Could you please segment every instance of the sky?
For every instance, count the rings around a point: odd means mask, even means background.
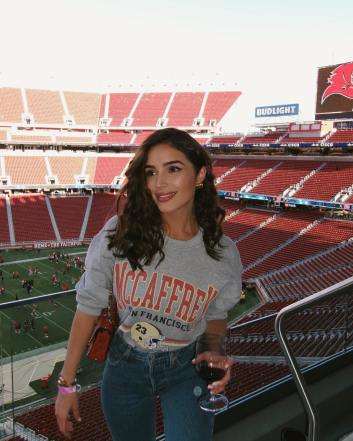
[[[294,2],[283,0],[108,0],[0,0],[1,12],[0,40],[1,44],[0,87],[8,86],[100,92],[194,90],[240,90],[242,94],[237,103],[224,119],[222,126],[224,132],[250,131],[255,122],[254,113],[256,106],[299,103],[301,121],[314,120],[317,71],[318,67],[344,62],[353,61],[353,2],[349,0],[298,0]]]

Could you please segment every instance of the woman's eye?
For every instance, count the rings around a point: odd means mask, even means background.
[[[155,171],[151,169],[147,169],[146,171],[145,169],[145,173],[146,177],[149,177],[154,175],[155,173]]]
[[[170,166],[169,168],[169,172],[173,173],[177,172],[181,170],[181,168],[177,166]]]

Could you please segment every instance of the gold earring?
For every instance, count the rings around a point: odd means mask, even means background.
[[[203,187],[203,183],[202,182],[197,184],[196,183],[195,189],[196,187],[196,190],[204,188]]]

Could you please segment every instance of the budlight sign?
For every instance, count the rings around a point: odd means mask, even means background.
[[[298,115],[299,113],[299,104],[281,104],[283,105],[264,106],[255,108],[255,116],[256,118],[263,117],[276,117],[289,116]]]

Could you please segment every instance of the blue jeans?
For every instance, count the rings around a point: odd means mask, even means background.
[[[198,401],[200,395],[208,393],[206,383],[198,376],[191,361],[195,353],[195,345],[169,352],[145,352],[137,350],[125,342],[118,332],[112,342],[103,375],[102,392],[102,399],[103,411],[111,434],[114,441],[155,441],[155,397],[160,397],[163,412],[166,441],[211,441],[212,437],[214,419],[213,415],[200,409]]]

